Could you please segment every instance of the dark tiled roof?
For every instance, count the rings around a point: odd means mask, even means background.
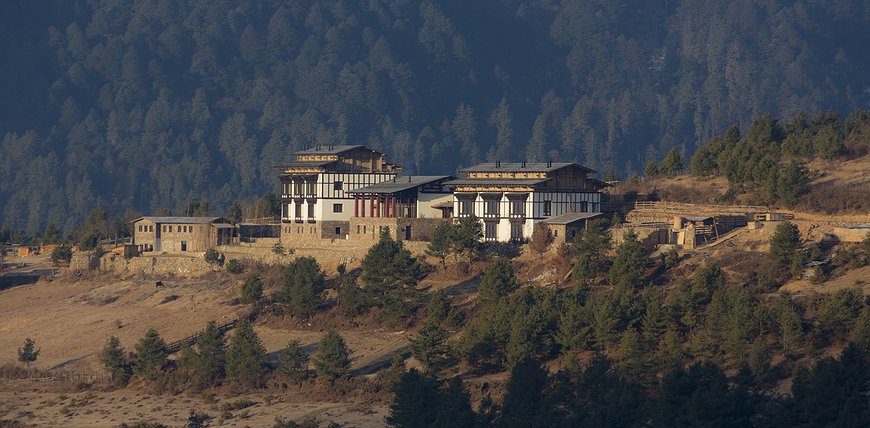
[[[347,193],[354,194],[372,193],[379,194],[388,194],[400,192],[434,182],[454,178],[451,176],[405,176],[403,177],[396,177],[392,180],[382,182],[369,186],[356,189]]]
[[[589,173],[594,173],[595,171],[586,167],[573,163],[563,163],[549,162],[533,163],[529,162],[525,163],[503,162],[497,163],[484,163],[476,165],[460,170],[462,172],[486,172],[490,171],[511,172],[548,172],[572,166],[575,166]]]

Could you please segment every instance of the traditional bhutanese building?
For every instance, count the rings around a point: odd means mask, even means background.
[[[393,179],[373,185],[360,188],[349,192],[355,197],[354,208],[354,215],[350,222],[350,239],[378,239],[381,230],[387,227],[395,240],[428,240],[436,225],[452,217],[452,191],[445,183],[456,178],[452,176],[398,176]]]
[[[281,197],[282,210],[281,217],[281,239],[285,242],[307,238],[346,239],[349,231],[349,220],[359,209],[371,209],[372,201],[362,201],[371,204],[363,207],[354,204],[361,202],[349,192],[359,188],[394,179],[402,167],[387,161],[384,154],[361,145],[340,145],[306,150],[294,153],[292,162],[280,167]]]
[[[447,183],[454,189],[454,215],[459,218],[475,214],[484,224],[484,239],[488,241],[516,242],[526,240],[532,236],[535,224],[548,218],[569,213],[596,213],[601,211],[601,190],[607,184],[587,176],[595,171],[574,163],[507,163],[497,162],[476,165],[460,171],[465,177]]]

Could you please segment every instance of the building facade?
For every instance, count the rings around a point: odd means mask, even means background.
[[[437,224],[446,221],[449,211],[442,209],[445,204],[452,205],[453,192],[445,183],[456,178],[452,176],[402,176],[377,184],[350,191],[354,198],[354,214],[350,222],[349,239],[378,239],[381,230],[387,227],[395,240],[428,240]]]
[[[345,145],[305,150],[295,153],[293,162],[281,167],[280,179],[281,185],[281,239],[285,242],[307,238],[330,239],[346,239],[349,232],[349,221],[359,207],[354,205],[356,200],[351,191],[393,179],[402,168],[398,165],[387,161],[384,154],[360,145]]]
[[[521,242],[531,237],[535,224],[548,218],[569,213],[596,213],[601,211],[601,190],[607,184],[587,176],[595,171],[574,163],[507,163],[497,162],[477,165],[460,171],[465,177],[447,183],[454,189],[453,204],[454,215],[459,218],[474,215],[483,221],[484,239],[488,241]]]
[[[156,253],[169,253],[202,252],[219,245],[231,245],[239,243],[237,228],[227,219],[220,217],[166,217],[146,216],[132,221],[134,238],[133,243],[139,253],[151,252]]]

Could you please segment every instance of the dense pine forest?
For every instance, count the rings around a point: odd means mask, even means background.
[[[481,160],[573,160],[626,177],[674,148],[688,160],[696,148],[733,124],[745,131],[758,116],[792,117],[800,111],[848,113],[870,106],[870,58],[866,54],[870,6],[861,0],[719,1],[558,0],[420,1],[114,1],[6,1],[0,23],[0,45],[6,59],[0,66],[0,210],[0,223],[13,229],[41,230],[49,223],[68,233],[96,207],[117,215],[127,210],[181,212],[191,199],[205,201],[219,215],[235,200],[252,200],[276,187],[275,169],[292,151],[320,144],[366,144],[386,152],[413,173],[447,173]]]

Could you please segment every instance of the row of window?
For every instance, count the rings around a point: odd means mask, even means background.
[[[304,195],[316,197],[317,196],[316,183],[310,182],[304,183],[300,181],[292,183],[283,183],[282,188],[283,194],[288,195],[292,194],[299,195]],[[333,190],[338,191],[343,190],[343,181],[333,181]]]
[[[194,229],[194,226],[180,225],[175,228],[175,231],[181,233],[193,233]],[[154,225],[138,225],[138,232],[154,232]],[[161,231],[170,233],[174,230],[172,225],[162,225]]]

